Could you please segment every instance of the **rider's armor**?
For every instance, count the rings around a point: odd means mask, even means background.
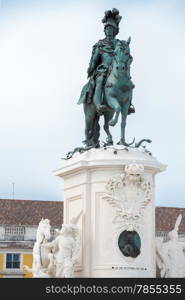
[[[107,73],[109,66],[111,65],[114,54],[115,47],[117,43],[120,40],[116,39],[109,41],[107,41],[106,38],[102,40],[99,40],[93,47],[91,59],[89,65],[88,71],[88,75],[89,77],[93,75],[97,76],[100,75]]]
[[[88,104],[94,103],[96,107],[102,104],[103,97],[103,92],[107,78],[110,73],[115,49],[117,43],[121,43],[124,47],[126,43],[125,41],[121,41],[118,39],[114,39],[110,40],[105,38],[98,41],[93,47],[91,58],[87,72],[89,80],[87,84],[83,87],[78,104],[85,103],[90,103]],[[121,19],[119,15],[119,11],[113,8],[112,12],[108,11],[105,13],[105,17],[102,21],[105,27],[108,25],[118,29],[119,23]],[[135,112],[134,107],[130,104],[129,113]],[[130,57],[129,62],[129,66],[132,61],[132,57],[129,52]],[[97,94],[96,93],[97,89],[99,90]],[[129,74],[130,76],[130,70],[128,70]]]

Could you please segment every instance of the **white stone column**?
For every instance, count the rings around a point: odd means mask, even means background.
[[[160,163],[147,151],[138,149],[123,149],[119,146],[106,148],[92,149],[81,154],[77,153],[70,159],[63,162],[62,167],[55,171],[55,175],[62,177],[64,180],[64,223],[67,223],[83,209],[83,215],[78,224],[81,229],[82,235],[82,247],[80,263],[75,273],[75,277],[155,277],[155,267],[156,263],[155,252],[155,187],[154,178],[157,173],[165,170],[165,166]],[[125,257],[118,246],[118,239],[121,232],[126,231],[136,231],[139,235],[141,242],[140,254],[136,258],[130,257]]]

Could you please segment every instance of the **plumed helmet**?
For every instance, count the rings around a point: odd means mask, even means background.
[[[113,8],[111,12],[111,10],[105,11],[105,15],[103,19],[102,20],[103,25],[104,23],[104,28],[109,25],[117,29],[119,29],[119,24],[122,18],[119,14],[119,10],[115,8]]]

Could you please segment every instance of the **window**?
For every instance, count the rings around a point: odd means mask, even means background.
[[[24,235],[25,233],[25,227],[23,226],[6,226],[5,229],[5,234],[8,235]]]
[[[20,267],[20,254],[16,253],[7,253],[6,256],[6,268],[9,269],[19,269]]]

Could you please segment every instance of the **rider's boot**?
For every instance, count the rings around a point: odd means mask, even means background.
[[[135,113],[135,108],[133,104],[130,104],[129,110],[128,111],[128,115],[133,114],[131,113]]]

